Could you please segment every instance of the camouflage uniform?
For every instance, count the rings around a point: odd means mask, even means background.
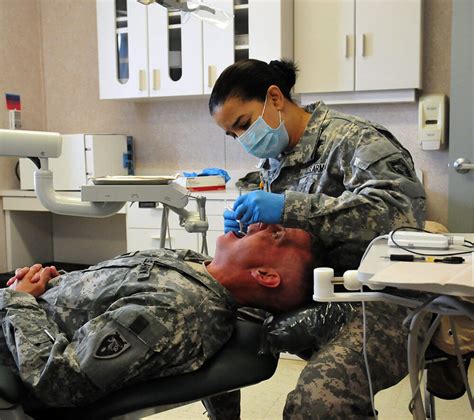
[[[259,164],[262,181],[268,191],[285,194],[285,204],[282,224],[287,227],[301,228],[311,232],[321,241],[323,265],[333,267],[338,275],[346,270],[357,268],[363,253],[371,239],[402,225],[422,227],[425,219],[425,192],[415,173],[411,156],[387,129],[379,125],[331,110],[321,102],[306,107],[312,115],[300,140],[294,148],[277,159],[262,159]],[[367,417],[371,415],[368,385],[361,345],[361,317],[356,316],[343,329],[338,337],[320,351],[314,353],[301,375],[295,390],[289,394],[284,413],[285,418],[294,419]],[[407,331],[400,326],[408,310],[394,305],[370,304],[367,308],[371,341],[367,352],[376,391],[394,384],[408,372],[405,361]],[[220,402],[220,407],[215,407],[213,418],[225,420],[239,417],[229,413],[238,411]]]
[[[425,214],[425,192],[415,173],[410,153],[382,126],[331,110],[322,103],[317,103],[305,109],[312,114],[302,138],[293,149],[279,159],[261,160],[260,165],[263,182],[275,193],[285,193],[285,205],[282,225],[309,230],[323,243],[325,263],[339,272],[358,267],[363,252],[371,239],[402,225],[423,226]]]
[[[269,160],[262,164],[262,176],[273,192],[285,192],[285,206],[283,220],[285,226],[302,228],[313,232],[323,244],[325,265],[333,267],[340,275],[344,270],[357,267],[363,252],[371,239],[402,225],[423,227],[425,213],[425,192],[416,176],[410,155],[386,129],[379,125],[333,111],[320,102],[306,109],[312,116],[300,141],[281,161]],[[288,395],[283,417],[291,419],[358,417],[365,418],[371,415],[368,384],[362,352],[362,316],[355,316],[343,329],[337,338],[312,356],[299,379],[296,389]],[[407,308],[384,304],[367,304],[368,355],[375,392],[396,383],[406,375],[406,330],[402,328],[402,322],[407,313]]]
[[[47,291],[37,299],[30,295],[9,289],[0,290],[0,314],[4,336],[0,338],[0,357],[4,363],[13,362],[22,381],[40,401],[50,406],[73,406],[88,403],[119,387],[154,377],[169,376],[194,371],[219,350],[231,336],[236,315],[236,306],[233,298],[225,288],[212,278],[202,266],[204,256],[190,251],[155,250],[126,254],[83,270],[62,275],[52,280]]]
[[[288,395],[283,415],[284,419],[298,420],[317,419],[365,419],[373,417],[365,362],[363,355],[363,322],[362,309],[359,305],[359,311],[332,342],[313,354],[300,374],[296,388]],[[407,344],[408,328],[403,327],[403,321],[410,311],[406,307],[378,302],[376,303],[366,303],[366,323],[368,364],[370,371],[374,394],[397,383],[407,375]]]

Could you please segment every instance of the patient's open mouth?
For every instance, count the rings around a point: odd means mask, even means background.
[[[239,238],[239,239],[244,237],[245,235],[246,237],[245,233],[238,231],[232,231],[233,234],[238,238]]]

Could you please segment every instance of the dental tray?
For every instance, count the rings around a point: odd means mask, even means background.
[[[163,185],[168,184],[178,178],[178,174],[170,176],[106,176],[102,177],[90,178],[94,185],[144,185],[142,184],[151,185]]]

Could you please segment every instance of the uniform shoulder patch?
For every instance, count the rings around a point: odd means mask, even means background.
[[[94,358],[105,359],[109,359],[117,357],[128,349],[130,345],[120,333],[119,331],[114,331],[113,333],[109,334],[103,338],[94,354]]]

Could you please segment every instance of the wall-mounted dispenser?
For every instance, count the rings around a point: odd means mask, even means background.
[[[421,96],[419,100],[419,107],[418,136],[422,150],[438,150],[443,148],[447,141],[447,132],[446,128],[447,120],[447,99],[445,95],[439,94],[432,94]]]

